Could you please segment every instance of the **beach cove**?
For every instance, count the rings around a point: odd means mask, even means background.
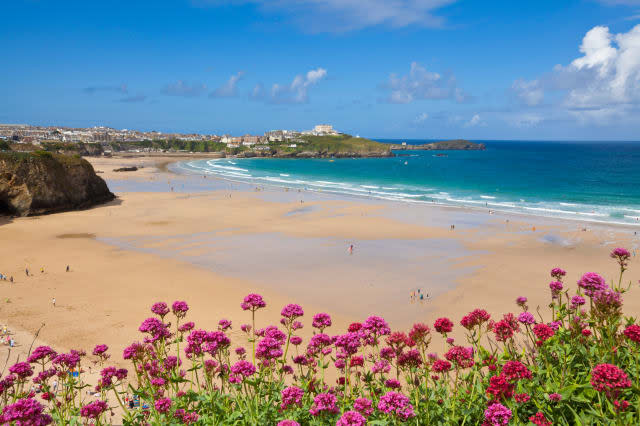
[[[116,354],[138,337],[137,329],[152,302],[186,300],[192,308],[191,320],[201,327],[212,328],[223,317],[238,325],[248,321],[237,308],[245,294],[259,292],[268,300],[263,322],[276,322],[282,305],[299,302],[307,313],[328,312],[334,317],[335,333],[373,313],[383,316],[394,329],[405,329],[415,322],[431,323],[440,316],[457,317],[480,306],[496,316],[515,308],[515,297],[528,296],[532,307],[549,303],[544,292],[536,291],[547,286],[551,267],[560,266],[568,271],[566,283],[573,284],[588,268],[612,279],[618,268],[607,256],[616,245],[632,248],[638,242],[631,227],[588,225],[588,231],[581,231],[582,224],[564,220],[482,212],[439,206],[417,206],[391,201],[347,197],[340,195],[245,184],[194,174],[176,174],[166,171],[166,158],[89,158],[118,197],[114,202],[87,210],[37,217],[4,219],[0,227],[1,249],[2,273],[14,277],[15,283],[2,282],[3,306],[1,321],[25,333],[11,357],[26,353],[30,344],[26,336],[42,327],[38,338],[44,342],[55,342],[59,351],[80,346],[88,350],[98,343],[107,343]],[[630,261],[629,276],[635,284],[640,279],[637,256]],[[624,303],[633,312],[640,310],[640,302],[632,292]],[[113,173],[115,167],[145,165],[134,173]],[[411,302],[410,295],[418,289],[429,298]],[[241,345],[243,337],[236,326],[232,336]],[[347,250],[353,244],[353,255]]]

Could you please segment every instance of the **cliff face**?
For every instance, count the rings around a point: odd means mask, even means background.
[[[48,153],[0,153],[0,214],[26,216],[43,214],[85,208],[101,203],[113,200],[115,196],[111,193],[103,179],[96,175],[94,170],[90,163],[81,158]]]

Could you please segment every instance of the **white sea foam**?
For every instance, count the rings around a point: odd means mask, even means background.
[[[487,199],[495,199],[496,197],[494,196],[480,195],[480,198]]]

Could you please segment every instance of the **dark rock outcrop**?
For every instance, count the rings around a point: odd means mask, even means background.
[[[128,172],[137,171],[138,169],[138,167],[134,166],[130,167],[124,167],[113,169],[114,172]]]
[[[476,143],[466,140],[458,140],[443,141],[417,145],[409,145],[411,144],[403,145],[395,144],[391,145],[391,149],[396,150],[482,150],[486,149],[485,145],[481,143]]]
[[[77,156],[67,156],[45,152],[35,152],[33,153],[0,153],[0,214],[9,215],[26,216],[44,214],[85,208],[112,200],[116,197],[109,190],[104,180],[97,175],[89,162]]]

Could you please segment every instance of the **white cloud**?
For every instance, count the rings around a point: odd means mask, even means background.
[[[408,75],[399,76],[395,74],[390,75],[388,83],[383,84],[382,87],[390,91],[387,101],[391,103],[399,103],[403,104],[410,103],[416,100],[425,100],[452,99],[458,102],[463,102],[471,98],[461,88],[457,87],[457,83],[455,78],[452,74],[445,76],[435,72],[431,72],[416,62],[412,62]]]
[[[206,91],[206,85],[202,84],[195,84],[191,85],[179,79],[176,83],[172,83],[165,86],[162,91],[165,95],[176,96],[193,97],[198,96]]]
[[[303,29],[312,32],[345,32],[373,26],[383,25],[393,27],[404,27],[412,25],[431,27],[441,27],[444,23],[444,19],[434,14],[438,9],[456,2],[458,0],[192,0],[193,4],[205,6],[217,6],[227,4],[235,5],[240,4],[256,4],[260,10],[268,13],[285,14]]]
[[[423,112],[423,113],[420,114],[415,118],[414,123],[419,124],[424,122],[429,118],[429,114]]]
[[[481,118],[479,114],[474,114],[470,120],[463,126],[468,127],[473,127],[481,125],[484,125],[485,123],[481,121]]]
[[[227,82],[223,85],[217,88],[209,94],[209,97],[212,98],[236,97],[238,94],[237,86],[239,82],[242,78],[245,72],[241,71],[236,74],[231,76]]]
[[[538,80],[528,81],[523,79],[519,79],[514,82],[511,89],[519,99],[521,101],[525,104],[529,106],[533,106],[538,105],[542,101],[544,96],[544,92],[540,86]]]
[[[625,33],[612,34],[608,27],[596,26],[586,33],[579,48],[582,55],[565,66],[557,65],[550,73],[532,81],[518,80],[514,82],[512,88],[525,103],[530,106],[537,105],[547,93],[556,94],[552,98],[557,100],[551,106],[557,112],[584,123],[609,124],[615,120],[630,118],[640,107],[640,24]]]
[[[270,101],[274,103],[290,103],[295,104],[308,102],[308,90],[327,76],[327,69],[320,68],[308,71],[305,75],[299,75],[295,77],[291,83],[287,85],[273,84],[270,94]]]

